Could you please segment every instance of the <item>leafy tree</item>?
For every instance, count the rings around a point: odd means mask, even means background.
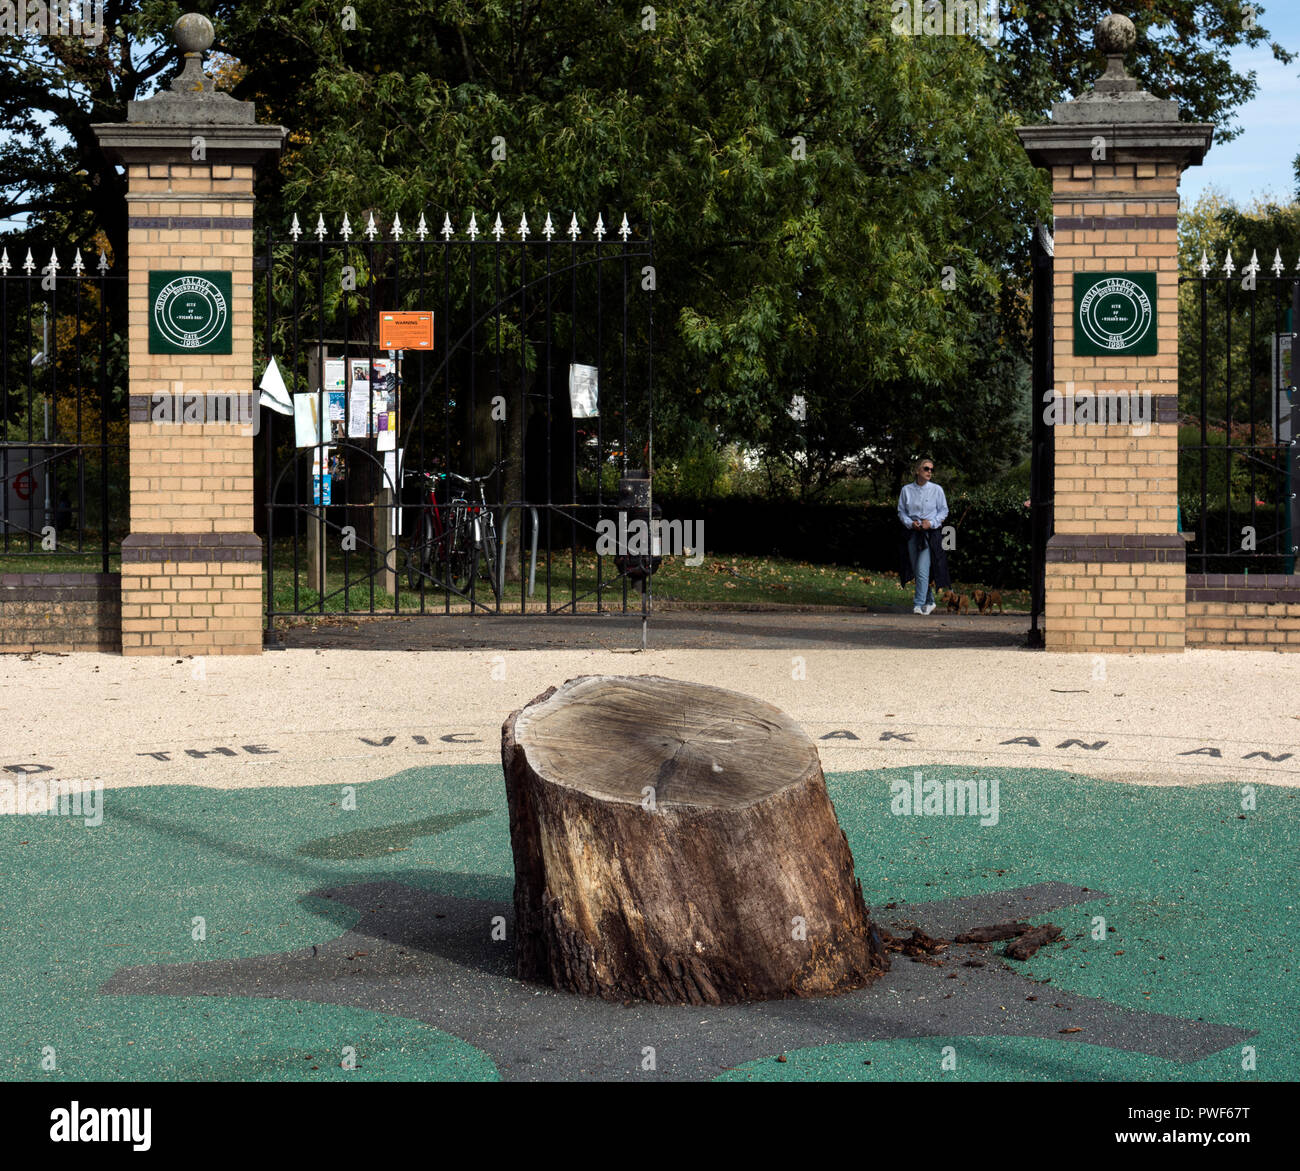
[[[859,456],[882,479],[897,479],[918,450],[975,473],[1016,462],[1027,429],[1022,422],[1029,225],[1047,212],[1045,179],[1029,167],[1012,129],[1044,117],[1051,102],[1085,90],[1105,65],[1090,38],[1107,5],[1099,0],[1037,0],[1008,6],[996,46],[972,38],[895,36],[888,0],[679,0],[648,21],[641,4],[566,0],[417,0],[400,6],[363,1],[346,10],[315,0],[246,0],[198,4],[217,24],[223,83],[293,132],[282,160],[263,177],[262,220],[283,226],[290,209],[369,210],[464,223],[470,210],[576,210],[585,224],[596,209],[623,210],[655,232],[658,273],[656,387],[661,451],[696,443],[703,416],[719,444],[737,440],[786,465],[806,495],[819,494]],[[179,57],[164,34],[183,9],[178,3],[109,1],[105,43],[0,41],[0,108],[17,132],[0,150],[8,175],[3,215],[31,214],[53,235],[85,240],[94,208],[118,256],[126,245],[122,178],[101,156],[89,124],[123,117],[126,103],[165,82]],[[1186,117],[1218,122],[1218,140],[1233,136],[1232,113],[1255,92],[1254,78],[1231,67],[1233,46],[1267,42],[1263,7],[1252,16],[1235,0],[1147,0],[1132,14],[1140,34],[1131,69],[1154,94],[1182,102]],[[796,427],[787,408],[796,394],[808,402],[806,424]],[[505,161],[491,158],[492,137],[505,139]]]
[[[1230,60],[1230,50],[1240,45],[1268,45],[1277,60],[1290,64],[1296,55],[1271,39],[1263,21],[1274,6],[1233,0],[1148,0],[1116,7],[1108,0],[1011,0],[1009,17],[1002,20],[1003,84],[1008,102],[1029,122],[1046,115],[1052,102],[1086,91],[1105,66],[1105,58],[1092,45],[1093,33],[1102,18],[1112,10],[1124,13],[1134,22],[1138,41],[1128,61],[1129,72],[1156,97],[1179,102],[1184,120],[1215,123],[1215,142],[1228,142],[1242,132],[1235,113],[1258,92],[1254,71],[1239,72]]]

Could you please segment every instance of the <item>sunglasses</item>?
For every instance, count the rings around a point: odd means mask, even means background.
[[[926,472],[933,472],[933,467],[926,466],[920,469],[921,471]]]

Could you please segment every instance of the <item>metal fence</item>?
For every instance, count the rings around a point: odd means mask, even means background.
[[[0,555],[9,571],[74,569],[106,571],[128,523],[125,274],[114,270],[103,252],[88,266],[80,249],[64,250],[9,240],[0,245]]]
[[[1180,529],[1195,534],[1188,548],[1189,573],[1293,573],[1300,527],[1295,511],[1300,410],[1292,361],[1294,331],[1300,324],[1300,266],[1288,273],[1279,252],[1266,273],[1256,255],[1240,270],[1230,252],[1219,267],[1203,255],[1197,276],[1180,278],[1179,463]]]
[[[1031,550],[1030,567],[1031,625],[1028,635],[1028,645],[1039,648],[1045,645],[1045,634],[1038,626],[1045,613],[1046,583],[1046,551],[1053,529],[1055,435],[1040,406],[1054,385],[1053,362],[1054,333],[1052,308],[1054,261],[1054,239],[1043,225],[1036,225],[1031,245],[1032,269],[1031,289],[1033,322],[1032,351],[1030,516],[1031,520]]]
[[[412,227],[397,219],[383,232],[369,215],[361,231],[344,215],[332,235],[322,215],[305,231],[296,215],[287,236],[267,239],[255,266],[264,285],[257,296],[266,356],[274,361],[294,416],[263,411],[259,513],[265,520],[267,629],[279,616],[333,613],[559,613],[649,606],[624,558],[606,556],[596,539],[600,522],[618,514],[620,479],[653,466],[653,246],[649,231],[566,215],[481,223],[474,214],[431,230],[422,214]]]

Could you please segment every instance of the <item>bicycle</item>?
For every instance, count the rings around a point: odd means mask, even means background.
[[[435,587],[450,588],[460,594],[467,594],[480,571],[488,580],[497,599],[502,591],[497,577],[498,547],[494,516],[486,500],[484,483],[504,467],[502,462],[479,477],[467,477],[451,472],[436,473],[408,472],[405,478],[421,482],[427,494],[422,504],[421,515],[407,561],[408,585],[412,590],[423,589],[426,581],[433,582]],[[454,496],[440,508],[435,491],[439,482],[453,481],[478,488],[478,501],[471,501],[467,495]]]

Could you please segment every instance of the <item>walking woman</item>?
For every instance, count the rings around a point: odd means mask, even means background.
[[[941,537],[941,527],[949,512],[944,492],[938,484],[933,482],[933,460],[923,457],[914,464],[915,482],[904,486],[901,490],[898,505],[898,517],[904,529],[903,542],[900,552],[900,583],[905,586],[914,576],[916,580],[913,613],[930,615],[935,608],[933,584],[947,589],[951,584]]]

